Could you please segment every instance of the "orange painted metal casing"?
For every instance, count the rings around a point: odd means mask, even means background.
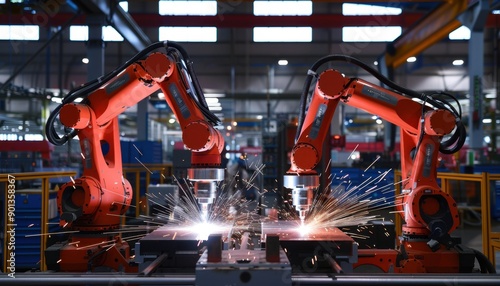
[[[129,207],[132,197],[132,189],[130,183],[123,177],[119,134],[118,115],[159,89],[163,90],[167,102],[176,116],[183,132],[183,139],[186,147],[192,151],[192,166],[220,166],[224,141],[222,135],[208,123],[192,97],[187,93],[188,85],[173,59],[162,53],[152,53],[146,59],[130,65],[113,79],[92,93],[80,104],[73,103],[64,105],[59,113],[61,122],[66,126],[77,130],[82,152],[83,176],[63,185],[58,192],[58,206],[61,217],[60,225],[68,229],[81,231],[81,233],[70,235],[70,240],[75,243],[64,246],[60,252],[61,257],[60,268],[64,271],[86,271],[93,254],[97,255],[92,265],[108,267],[117,270],[136,271],[137,269],[129,265],[129,253],[127,243],[122,241],[119,236],[100,234],[104,231],[119,228],[122,216]],[[104,255],[98,254],[103,248],[107,248]],[[75,246],[77,241],[80,246]]]
[[[439,149],[440,142],[443,136],[451,132],[455,126],[455,118],[449,111],[432,109],[410,98],[360,79],[351,79],[343,76],[337,71],[329,69],[320,74],[298,137],[292,152],[291,159],[292,165],[287,173],[299,175],[312,174],[321,157],[322,147],[333,115],[339,101],[377,116],[400,127],[401,131],[401,166],[403,177],[403,196],[397,198],[396,205],[406,223],[404,230],[406,234],[425,235],[431,235],[429,223],[446,223],[444,230],[441,224],[434,229],[432,235],[441,235],[452,232],[458,225],[458,212],[454,200],[448,195],[442,193],[436,180]],[[433,199],[440,202],[440,210],[434,213],[425,207],[425,202]]]

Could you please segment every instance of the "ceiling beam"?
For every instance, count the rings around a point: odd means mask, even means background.
[[[256,16],[249,14],[225,14],[223,21],[217,16],[165,16],[157,14],[145,13],[134,13],[130,16],[137,26],[145,28],[152,28],[162,26],[211,26],[219,28],[251,28],[261,26],[277,26],[284,27],[309,26],[313,28],[341,28],[347,26],[401,26],[404,28],[409,28],[417,24],[425,15],[421,13],[404,13],[400,15],[392,15],[383,19],[379,16],[345,16],[341,14],[314,14],[310,16]],[[20,25],[26,24],[23,20],[25,16],[31,14],[15,14],[8,17],[0,17],[0,24],[9,25],[7,24]],[[60,13],[49,19],[48,25],[55,26],[60,26],[72,17],[74,13]],[[135,42],[139,42],[141,47],[146,41],[146,39],[139,40],[144,37],[134,36],[133,30],[129,30],[133,37],[125,36],[126,31],[119,31],[125,38]],[[500,15],[489,14],[486,27],[495,27],[500,20]],[[74,20],[73,25],[86,25],[86,17],[83,15]],[[116,21],[114,21],[115,26],[119,26]],[[116,30],[123,29],[122,27]]]
[[[429,13],[412,27],[404,32],[400,37],[395,40],[385,54],[386,65],[391,68],[395,68],[405,63],[407,58],[418,55],[424,50],[441,40],[453,31],[462,25],[457,17],[467,9],[471,0],[457,0],[444,2],[434,10]]]
[[[105,15],[108,19],[110,25],[114,27],[122,36],[127,41],[131,44],[134,49],[138,51],[142,50],[152,42],[131,16],[126,12],[114,1],[84,0],[72,0],[76,4],[86,13],[101,14]],[[110,5],[110,3],[114,3],[117,5]]]

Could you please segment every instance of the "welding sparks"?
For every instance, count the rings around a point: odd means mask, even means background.
[[[381,218],[377,215],[372,214],[373,211],[393,207],[394,191],[395,182],[385,183],[388,175],[391,170],[387,170],[376,175],[372,175],[359,184],[355,185],[351,180],[349,174],[345,174],[341,172],[332,176],[333,181],[335,185],[330,182],[323,192],[317,192],[312,204],[303,221],[299,221],[296,212],[292,211],[288,219],[298,221],[296,231],[302,236],[308,236],[317,229],[325,229],[325,230],[347,226],[363,225]],[[355,233],[346,233],[356,238],[367,238],[354,232]],[[364,172],[376,163],[379,158],[377,158]],[[379,197],[381,193],[383,197]]]

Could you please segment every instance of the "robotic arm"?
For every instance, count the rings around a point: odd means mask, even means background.
[[[186,52],[174,42],[159,42],[148,47],[118,69],[69,93],[49,117],[46,130],[49,141],[57,145],[61,145],[78,134],[82,151],[83,173],[82,177],[63,185],[58,192],[58,208],[61,215],[60,225],[74,230],[97,233],[118,228],[120,224],[120,216],[125,213],[131,202],[132,192],[130,183],[123,177],[119,136],[118,115],[159,89],[163,91],[167,102],[177,118],[182,130],[182,138],[186,147],[192,151],[192,167],[188,172],[190,180],[194,181],[195,193],[206,218],[209,206],[216,196],[216,182],[224,179],[224,169],[220,168],[222,151],[224,147],[223,137],[214,127],[220,120],[209,110]],[[71,131],[60,137],[53,126],[58,115],[63,125]],[[73,102],[78,98],[82,98],[81,104]],[[160,47],[167,52],[159,52]]]
[[[130,184],[123,178],[118,127],[118,115],[148,96],[160,88],[166,96],[166,100],[176,116],[183,132],[182,137],[185,146],[192,151],[192,167],[189,171],[189,178],[195,182],[195,193],[205,212],[215,196],[215,182],[223,179],[224,170],[219,168],[221,161],[220,155],[224,146],[223,136],[212,126],[218,122],[218,118],[209,111],[185,51],[174,42],[154,44],[120,68],[120,72],[114,72],[71,93],[66,97],[62,105],[52,113],[47,129],[47,134],[51,142],[59,146],[75,135],[79,135],[83,161],[83,177],[63,186],[59,199],[59,207],[62,225],[70,224],[75,228],[83,230],[99,230],[119,227],[119,218],[108,214],[122,215],[126,210],[132,197]],[[56,115],[59,115],[61,123],[74,131],[61,138],[55,133],[53,122]],[[167,53],[150,52],[165,46]],[[84,97],[82,103],[71,102],[78,97]]]
[[[403,233],[412,236],[424,236],[436,241],[448,242],[450,233],[459,225],[457,208],[454,201],[449,195],[442,193],[436,179],[439,152],[454,153],[462,147],[465,139],[465,129],[460,120],[460,114],[447,102],[434,98],[430,95],[421,95],[400,87],[383,77],[374,70],[353,58],[333,55],[322,59],[312,67],[304,88],[301,115],[295,144],[291,157],[291,167],[285,177],[285,186],[292,189],[292,201],[302,221],[312,203],[313,191],[319,184],[318,174],[314,169],[321,159],[322,144],[327,134],[328,128],[337,105],[341,101],[346,104],[378,116],[400,127],[401,131],[401,167],[404,180],[402,195],[396,203],[397,207],[406,223],[403,227]],[[307,114],[304,118],[307,93],[312,79],[316,74],[316,70],[323,62],[338,60],[354,63],[366,69],[396,91],[389,90],[360,79],[346,77],[336,70],[326,70],[320,74],[310,100]],[[449,139],[443,140],[448,135]]]

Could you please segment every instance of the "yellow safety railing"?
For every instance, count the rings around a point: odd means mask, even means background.
[[[4,174],[0,174],[0,183],[5,183],[4,196],[5,203],[4,216],[4,255],[3,259],[4,263],[3,272],[7,272],[7,262],[9,253],[8,244],[9,237],[7,232],[8,228],[12,221],[9,221],[9,212],[14,210],[9,210],[8,206],[9,194],[15,194],[16,190],[16,185],[17,181],[35,180],[41,179],[41,192],[36,192],[37,194],[41,194],[41,228],[40,251],[40,271],[46,271],[45,252],[48,236],[43,234],[48,233],[48,225],[50,184],[49,179],[54,178],[67,177],[76,175],[76,171],[61,171],[59,172],[33,172]]]
[[[496,266],[495,256],[495,252],[500,250],[500,232],[495,232],[490,230],[489,242],[488,249],[488,256],[491,262]],[[489,174],[488,177],[489,182],[487,187],[491,187],[491,182],[496,181],[500,181],[500,174]],[[488,192],[489,195],[492,192]]]
[[[134,175],[135,186],[132,186],[134,191],[135,205],[135,215],[137,218],[140,214],[140,201],[141,203],[140,192],[141,185],[140,183],[141,175],[145,175],[145,185],[146,187],[150,184],[151,180],[151,175],[155,173],[159,173],[160,184],[163,184],[167,178],[172,176],[172,164],[125,164],[123,170],[124,176],[127,177],[127,175]]]
[[[500,249],[500,233],[496,233],[492,232],[491,219],[491,201],[490,194],[492,181],[500,180],[500,175],[487,173],[473,174],[438,172],[436,177],[441,180],[441,187],[442,191],[453,196],[451,184],[452,181],[475,182],[479,183],[480,187],[480,196],[481,200],[480,204],[482,232],[482,243],[483,253],[495,266],[495,251]],[[397,169],[394,173],[394,180],[396,184],[396,197],[401,193],[401,171]],[[401,225],[402,223],[400,215],[396,215],[395,224],[397,236],[401,235]]]

